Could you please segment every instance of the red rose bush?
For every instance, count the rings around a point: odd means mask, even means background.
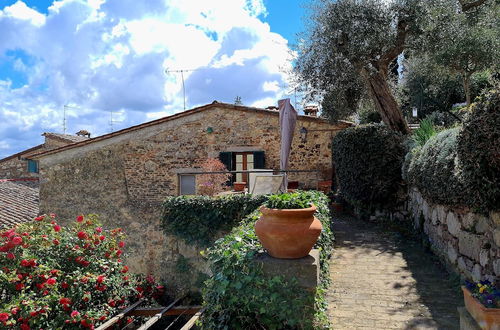
[[[74,224],[66,228],[58,224],[54,214],[36,217],[34,222],[22,224],[8,230],[0,231],[0,328],[25,329],[81,329],[85,328],[92,329],[110,318],[120,310],[141,298],[150,299],[161,294],[163,287],[157,286],[151,275],[145,278],[129,273],[127,266],[122,264],[121,256],[123,252],[125,236],[121,229],[103,230],[96,215],[78,216]]]

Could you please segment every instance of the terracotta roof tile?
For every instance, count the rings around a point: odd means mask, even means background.
[[[13,225],[29,221],[36,217],[39,211],[39,182],[36,180],[0,180],[0,229],[12,227]]]
[[[75,143],[90,139],[88,137],[73,135],[56,133],[47,132],[42,134],[42,136],[48,137],[51,138],[55,138],[59,140],[63,140],[66,142]]]

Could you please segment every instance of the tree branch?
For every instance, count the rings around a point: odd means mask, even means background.
[[[405,43],[408,32],[408,23],[404,20],[398,21],[397,30],[397,34],[395,43],[394,47],[390,48],[382,57],[380,63],[387,67],[388,65],[402,53],[405,47]]]
[[[486,2],[486,0],[477,0],[470,2],[465,1],[467,0],[459,0],[460,5],[463,12],[466,12],[470,10],[479,6],[480,6]]]

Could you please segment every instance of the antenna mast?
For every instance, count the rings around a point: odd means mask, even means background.
[[[63,134],[66,134],[67,125],[66,114],[67,109],[80,109],[79,107],[67,105],[64,105],[63,108]]]
[[[173,73],[180,73],[181,75],[182,81],[183,99],[184,110],[186,110],[186,102],[185,85],[183,72],[189,72],[196,71],[196,69],[186,69],[174,70],[170,70],[166,69],[165,72],[166,74]]]

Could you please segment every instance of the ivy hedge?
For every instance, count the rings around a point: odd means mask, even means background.
[[[406,151],[404,144],[404,137],[400,134],[391,130],[380,124],[370,124],[347,129],[340,132],[334,137],[332,145],[333,151],[333,157],[337,174],[340,193],[349,203],[356,207],[369,210],[391,206],[397,199],[397,194],[404,185],[401,175],[401,169]]]
[[[230,195],[221,197],[197,196],[175,196],[167,197],[163,204],[163,209],[161,226],[167,234],[171,234],[183,239],[188,243],[206,247],[213,243],[220,231],[229,231],[234,227],[246,216],[252,212],[265,202],[267,198],[264,196],[240,195]]]
[[[258,209],[242,220],[240,224],[227,235],[217,241],[206,253],[210,263],[212,277],[206,281],[203,293],[205,311],[202,318],[202,329],[311,329],[325,327],[328,323],[326,315],[326,303],[324,297],[325,290],[329,283],[328,270],[328,262],[331,252],[333,240],[333,235],[330,225],[330,217],[328,205],[328,198],[321,192],[300,192],[318,207],[316,215],[323,225],[323,230],[315,247],[320,249],[321,279],[321,285],[315,296],[300,287],[293,281],[287,281],[282,277],[265,277],[260,267],[253,263],[254,256],[264,251],[255,233],[254,225],[260,215]],[[304,309],[304,306],[310,306],[315,298],[316,307],[314,311]],[[309,316],[315,314],[314,318]]]
[[[474,104],[463,126],[450,129],[441,132],[427,141],[423,147],[416,147],[407,155],[403,169],[404,175],[409,184],[417,187],[426,199],[439,204],[468,206],[476,211],[485,213],[500,209],[500,92],[497,88],[485,94]]]

